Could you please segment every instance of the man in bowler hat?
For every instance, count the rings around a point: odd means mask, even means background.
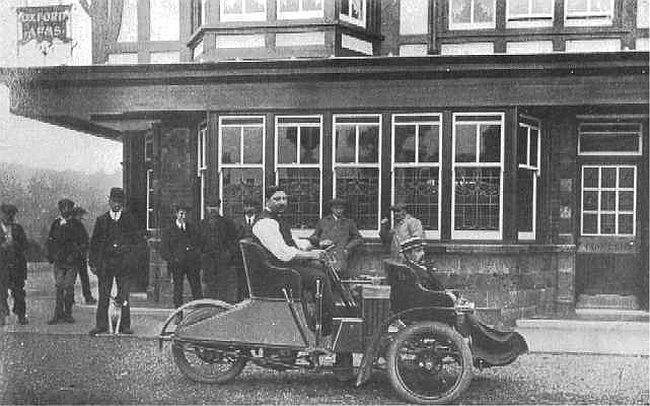
[[[117,286],[117,295],[115,299],[121,308],[121,317],[120,334],[133,334],[130,324],[130,309],[129,305],[130,275],[133,262],[133,251],[137,246],[141,237],[137,228],[137,222],[128,212],[124,211],[125,194],[122,188],[112,188],[110,192],[109,203],[110,210],[97,218],[90,242],[89,263],[92,272],[96,274],[98,278],[99,297],[96,315],[96,326],[88,333],[92,336],[108,331],[108,311],[111,291],[114,280]]]
[[[5,325],[5,319],[9,314],[9,310],[7,302],[8,291],[10,290],[14,300],[13,309],[13,313],[17,316],[19,324],[24,325],[28,323],[26,316],[25,290],[24,288],[27,275],[27,266],[25,254],[27,247],[27,239],[23,228],[15,222],[15,217],[18,211],[15,205],[9,204],[2,204],[0,207],[0,326]]]

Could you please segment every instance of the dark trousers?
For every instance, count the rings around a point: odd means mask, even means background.
[[[24,288],[25,284],[25,279],[21,278],[11,277],[0,281],[0,318],[3,318],[9,315],[9,310],[7,301],[8,297],[8,291],[10,291],[14,302],[12,311],[19,317],[25,316],[26,312],[26,301],[25,303],[26,293]]]
[[[64,316],[70,316],[72,311],[72,307],[74,300],[74,285],[79,267],[80,266],[55,264],[53,268],[55,281],[56,295],[54,318],[59,319]]]
[[[316,290],[316,282],[320,280],[322,296],[322,329],[323,335],[327,335],[331,334],[334,302],[330,279],[322,269],[320,263],[313,261],[293,261],[289,263],[288,267],[294,269],[300,273],[303,289],[303,301],[307,303],[318,303],[315,298]]]
[[[98,285],[99,295],[96,316],[96,327],[102,329],[108,329],[108,311],[111,292],[114,280],[117,286],[117,293],[116,300],[121,303],[128,302],[121,309],[121,329],[130,328],[130,307],[129,303],[130,281],[130,276],[127,274],[116,274],[115,271],[109,269],[98,273]]]
[[[199,264],[195,263],[179,262],[181,263],[170,263],[169,265],[172,276],[173,284],[173,301],[176,308],[180,307],[183,303],[183,287],[184,277],[186,274],[190,287],[193,300],[201,299],[203,297],[202,292]]]
[[[81,283],[82,291],[85,300],[92,298],[92,294],[90,286],[90,282],[88,272],[88,267],[86,262],[84,262],[79,269],[78,275]]]

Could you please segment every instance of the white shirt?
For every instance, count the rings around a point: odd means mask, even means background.
[[[186,224],[181,222],[182,221],[176,220],[176,224],[178,227],[180,229],[184,231],[186,227]]]
[[[109,210],[110,215],[112,220],[117,221],[121,218],[122,210],[115,212],[111,210],[110,212]]]
[[[245,215],[246,222],[248,225],[252,225],[255,220],[255,215],[250,215],[252,216]]]
[[[283,262],[291,261],[300,251],[298,248],[289,246],[285,243],[279,228],[279,224],[276,220],[269,218],[263,218],[255,223],[252,229],[253,234],[259,239],[263,246],[267,248],[277,259]]]
[[[12,232],[12,228],[11,224],[4,224],[4,223],[0,221],[0,226],[5,237],[5,241],[9,243],[11,243],[13,239]]]

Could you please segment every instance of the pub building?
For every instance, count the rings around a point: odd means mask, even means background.
[[[169,275],[157,252],[161,227],[170,220],[173,202],[190,203],[195,222],[204,216],[205,208],[221,198],[223,215],[240,216],[244,199],[255,198],[263,208],[263,188],[283,184],[291,198],[287,214],[296,237],[309,236],[319,218],[328,212],[325,202],[336,196],[348,200],[347,215],[355,220],[366,242],[353,265],[355,274],[381,274],[384,254],[378,235],[381,218],[388,217],[390,204],[403,201],[426,228],[428,257],[434,261],[445,284],[462,290],[490,320],[507,323],[528,316],[570,317],[579,309],[599,307],[635,310],[648,309],[648,113],[649,109],[648,0],[401,0],[128,0],[93,3],[93,66],[3,69],[3,78],[10,88],[12,113],[124,142],[124,184],[129,207],[147,231],[150,254],[147,291],[152,301],[170,302]]]

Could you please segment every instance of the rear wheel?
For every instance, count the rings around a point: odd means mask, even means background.
[[[239,350],[235,349],[222,349],[212,348],[186,343],[172,342],[172,351],[175,363],[183,374],[194,381],[205,383],[224,383],[230,381],[240,374],[247,362],[247,358],[243,357]]]
[[[442,404],[451,402],[467,389],[472,379],[472,355],[468,345],[460,334],[448,326],[433,322],[413,324],[400,331],[395,337],[388,351],[388,371],[391,383],[400,396],[408,402],[420,404]]]

